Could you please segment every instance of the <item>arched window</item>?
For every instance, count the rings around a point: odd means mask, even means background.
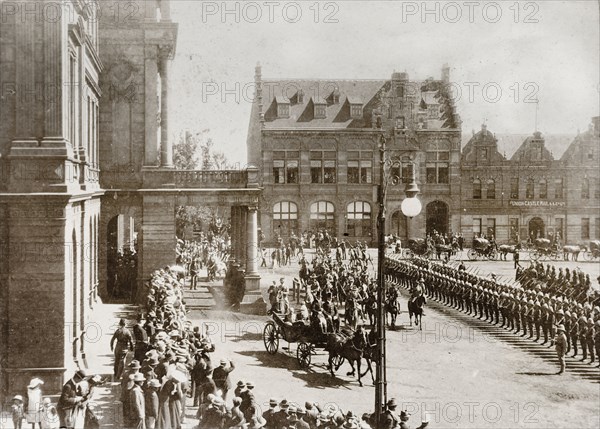
[[[372,234],[372,224],[371,207],[370,203],[361,201],[348,203],[346,217],[346,227],[348,235],[354,237],[370,237]]]
[[[276,203],[273,207],[273,219],[272,226],[273,237],[281,236],[282,237],[290,237],[292,232],[298,233],[298,210],[297,206],[294,202],[286,201]]]
[[[541,179],[539,183],[539,198],[542,199],[546,199],[547,197],[547,182],[545,179]]]
[[[582,181],[582,185],[581,198],[584,199],[589,199],[590,197],[590,193],[589,189],[590,187],[589,183],[589,179],[585,178]]]
[[[336,236],[335,210],[334,206],[331,202],[323,201],[319,201],[312,204],[310,208],[310,229],[316,232],[323,230],[327,230],[331,236]]]
[[[482,187],[481,180],[477,179],[476,178],[473,182],[473,199],[481,199],[482,195]]]
[[[526,198],[529,199],[533,199],[534,197],[534,191],[535,183],[533,178],[529,178],[526,183]]]
[[[489,199],[495,199],[496,195],[496,189],[495,182],[492,178],[487,181],[486,190],[486,198]]]

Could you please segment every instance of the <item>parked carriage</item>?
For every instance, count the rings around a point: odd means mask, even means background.
[[[600,258],[600,240],[595,240],[590,242],[586,252],[584,254],[584,258],[588,261],[592,261],[592,260]]]
[[[473,243],[473,247],[468,251],[467,255],[470,260],[485,259],[493,260],[497,258],[497,251],[496,246],[486,239],[482,238],[475,238]]]
[[[548,259],[553,260],[557,260],[562,259],[562,251],[559,251],[558,246],[550,240],[545,238],[538,238],[533,241],[534,248],[530,252],[530,258],[535,261]]]
[[[415,256],[430,257],[432,252],[432,250],[428,245],[425,239],[421,238],[416,238],[414,239],[409,239],[407,248],[403,250],[404,257],[409,259]]]
[[[267,323],[263,331],[263,341],[266,349],[269,354],[274,354],[278,352],[280,338],[290,344],[297,343],[296,357],[299,364],[302,368],[307,368],[311,365],[312,356],[316,354],[316,348],[325,348],[327,341],[327,333],[323,332],[309,323],[304,321],[297,321],[292,323],[284,320],[284,315],[274,312],[271,314],[272,320]],[[344,362],[344,358],[338,357],[334,364],[337,369]]]

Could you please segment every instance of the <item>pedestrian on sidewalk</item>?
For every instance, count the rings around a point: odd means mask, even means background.
[[[221,390],[222,394],[221,396],[224,402],[226,400],[228,391],[232,388],[232,383],[230,378],[230,374],[235,368],[234,363],[229,359],[229,367],[226,360],[222,359],[220,362],[220,366],[214,369],[212,377],[217,388]]]
[[[142,385],[146,378],[139,372],[131,376],[130,382],[129,380],[128,388],[130,388],[129,394],[131,423],[130,427],[137,429],[146,429],[145,420],[146,418],[144,393],[142,389]]]
[[[560,371],[556,374],[563,374],[565,370],[565,357],[567,345],[567,341],[565,333],[565,329],[564,325],[559,325],[557,328],[557,332],[555,340],[555,347],[559,362],[560,366]]]
[[[31,423],[33,429],[35,429],[36,423],[37,423],[41,429],[42,413],[42,392],[41,387],[44,383],[42,379],[37,378],[33,378],[30,383],[27,387],[27,392],[28,402],[26,418],[28,423]]]
[[[116,330],[111,339],[110,344],[111,351],[114,351],[114,358],[115,360],[113,369],[114,375],[114,380],[118,381],[121,377],[124,367],[125,360],[124,355],[126,356],[128,350],[133,351],[133,341],[131,332],[126,327],[125,319],[120,319],[119,324],[119,328]],[[116,341],[116,348],[114,345]]]
[[[12,418],[13,424],[15,429],[22,429],[22,424],[24,417],[24,403],[22,395],[15,395],[12,400],[11,411]]]

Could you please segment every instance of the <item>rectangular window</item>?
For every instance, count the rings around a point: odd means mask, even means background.
[[[434,163],[427,163],[426,166],[426,183],[434,184],[437,183],[436,164]]]
[[[600,239],[600,218],[595,218],[595,239]]]
[[[558,239],[562,240],[564,237],[564,219],[562,218],[555,218],[555,235]]]
[[[555,180],[555,199],[563,199],[563,179],[561,178]]]
[[[283,160],[273,160],[273,171],[274,183],[277,184],[281,184],[285,183],[285,172],[284,174],[285,166],[285,161]]]
[[[299,183],[299,151],[273,151],[273,176],[275,184],[295,184]]]
[[[547,197],[547,183],[545,180],[540,182],[539,197],[541,199],[546,199]]]
[[[519,232],[519,219],[517,218],[511,218],[509,219],[510,231],[510,237],[511,241],[516,242],[520,241]]]
[[[482,229],[482,219],[480,218],[474,218],[473,221],[473,229],[474,237],[478,237],[481,235]]]
[[[324,163],[323,173],[324,183],[336,183],[336,162],[327,160]]]
[[[289,104],[285,103],[281,103],[277,105],[277,114],[278,118],[288,118],[289,116]]]
[[[518,199],[519,197],[519,178],[511,178],[510,187],[510,198],[513,199]]]
[[[486,233],[488,237],[489,238],[494,237],[495,239],[496,235],[496,219],[494,218],[488,218],[487,221],[487,229]]]
[[[581,238],[584,239],[590,239],[590,219],[588,218],[582,218],[581,221]]]
[[[426,183],[437,184],[449,184],[449,165],[447,161],[449,160],[449,151],[428,151],[426,154]]]
[[[373,151],[348,151],[348,167],[347,171],[348,177],[348,183],[355,184],[364,183],[362,184],[372,183],[372,163]]]
[[[310,164],[311,168],[311,183],[322,183],[322,161],[318,160],[311,160]]]
[[[448,184],[449,182],[449,165],[446,163],[439,163],[438,166],[438,183],[443,184]]]
[[[533,199],[534,197],[534,184],[533,180],[529,180],[527,181],[526,190],[526,198],[529,199]]]
[[[414,165],[412,164],[403,164],[402,167],[402,182],[403,184],[407,184],[411,182],[413,175],[413,171]]]

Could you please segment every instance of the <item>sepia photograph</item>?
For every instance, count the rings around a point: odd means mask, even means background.
[[[595,429],[600,427],[600,0],[418,0],[0,0],[0,429]]]

